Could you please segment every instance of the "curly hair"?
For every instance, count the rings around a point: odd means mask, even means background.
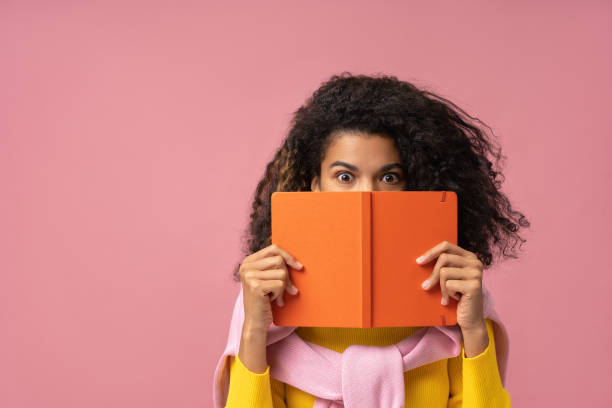
[[[267,164],[264,176],[259,182],[254,195],[248,228],[242,238],[244,257],[271,244],[271,194],[276,191],[310,191],[311,181],[315,175],[320,176],[320,167],[328,147],[340,131],[355,131],[365,134],[375,134],[392,138],[399,152],[406,177],[404,190],[419,191],[445,190],[457,192],[458,200],[458,245],[476,254],[486,269],[493,263],[493,251],[496,247],[501,256],[516,258],[515,247],[520,241],[519,250],[525,240],[518,235],[519,227],[529,227],[530,223],[523,214],[513,209],[509,201],[500,188],[504,178],[499,166],[506,160],[500,149],[478,124],[493,130],[478,119],[470,116],[453,103],[444,98],[391,75],[354,75],[345,71],[332,77],[321,85],[293,115],[289,131],[271,161]],[[239,263],[233,273],[233,279],[240,282]]]

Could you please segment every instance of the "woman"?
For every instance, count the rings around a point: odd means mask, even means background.
[[[456,357],[435,361],[404,372],[405,406],[450,407],[510,407],[510,399],[500,380],[496,358],[493,322],[483,315],[482,271],[494,261],[492,252],[496,247],[502,256],[517,257],[513,252],[516,243],[526,241],[517,234],[519,227],[528,227],[530,222],[519,212],[513,210],[507,198],[500,190],[501,175],[486,156],[490,153],[496,163],[504,156],[473,122],[481,123],[447,100],[392,76],[356,76],[346,73],[331,76],[295,114],[289,133],[257,186],[249,226],[247,255],[234,271],[234,279],[242,284],[243,321],[238,354],[232,357],[226,407],[312,407],[317,397],[293,386],[270,377],[266,340],[272,320],[271,301],[283,307],[283,296],[296,294],[298,290],[291,283],[287,265],[297,269],[302,267],[292,254],[271,243],[271,194],[276,191],[353,191],[450,190],[458,193],[458,245],[442,242],[424,253],[417,263],[435,263],[432,274],[423,284],[423,291],[440,284],[443,305],[452,297],[457,300],[457,321],[463,338],[462,351]],[[352,344],[386,346],[394,344],[418,331],[420,327],[347,328],[299,327],[295,331],[302,339],[341,353]]]

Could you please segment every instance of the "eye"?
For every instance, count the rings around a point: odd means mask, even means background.
[[[395,176],[396,182],[399,182],[400,178],[400,175],[396,173],[386,173],[383,177],[384,180],[385,178],[385,177],[390,175]]]
[[[342,182],[348,182],[351,180],[346,180],[346,177],[343,179],[340,178],[345,175],[347,176],[351,176],[349,177],[352,178],[352,175],[350,173],[346,172],[342,172],[337,175],[337,179]]]

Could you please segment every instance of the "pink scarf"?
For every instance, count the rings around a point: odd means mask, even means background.
[[[396,344],[384,347],[376,346],[350,345],[342,354],[302,339],[294,332],[297,327],[277,326],[272,322],[267,335],[267,356],[271,377],[300,389],[315,396],[314,408],[334,408],[338,407],[357,408],[378,406],[383,407],[404,407],[405,395],[403,372],[439,360],[459,356],[462,348],[462,334],[458,325],[424,327]],[[214,408],[223,408],[226,404],[229,388],[229,356],[238,354],[244,318],[242,286],[234,305],[227,345],[215,368],[213,391]],[[509,351],[509,339],[506,328],[497,315],[491,294],[483,284],[483,315],[494,322],[496,356],[501,380],[504,385]]]

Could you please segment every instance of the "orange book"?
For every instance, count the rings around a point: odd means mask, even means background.
[[[432,274],[436,259],[425,265],[418,265],[414,259],[444,240],[457,244],[457,193],[450,191],[302,191],[298,192],[274,192],[271,197],[271,242],[286,250],[305,266],[300,271],[288,266],[290,278],[299,291],[296,295],[283,293],[284,307],[272,302],[273,324],[280,326],[350,327],[358,328],[455,325],[457,301],[450,297],[448,306],[441,305],[441,290],[438,282],[429,290],[422,289],[421,283]]]

